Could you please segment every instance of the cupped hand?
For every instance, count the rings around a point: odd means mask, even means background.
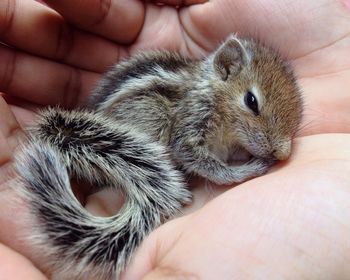
[[[143,244],[121,280],[142,279],[146,280],[169,279],[350,279],[350,269],[347,264],[350,260],[350,176],[350,135],[340,134],[304,136],[296,141],[296,148],[290,160],[267,175],[251,180],[225,192],[195,212],[165,224],[152,234]]]
[[[141,50],[157,48],[173,49],[188,57],[198,57],[212,50],[231,32],[253,36],[278,49],[293,62],[301,83],[305,104],[305,114],[292,160],[273,173],[246,183],[221,195],[199,210],[192,212],[212,197],[213,193],[200,186],[196,189],[194,207],[185,210],[192,214],[168,223],[155,232],[143,245],[126,275],[126,279],[151,273],[190,273],[210,280],[210,264],[217,271],[249,276],[271,273],[278,268],[279,275],[289,275],[287,269],[293,267],[301,275],[304,271],[300,260],[304,260],[318,272],[348,273],[341,263],[349,258],[346,253],[346,218],[350,210],[346,202],[346,174],[348,135],[321,135],[330,132],[349,132],[349,98],[350,60],[348,55],[350,23],[350,1],[317,1],[266,0],[240,1],[218,0],[196,5],[191,4],[204,1],[188,1],[179,10],[169,5],[157,5],[140,1],[93,1],[45,1],[51,8],[33,0],[5,0],[0,3],[0,38],[3,43],[0,47],[0,88],[11,109],[1,99],[0,146],[1,171],[0,198],[0,241],[33,260],[40,266],[40,256],[32,254],[34,249],[20,241],[22,224],[18,222],[23,206],[14,207],[12,202],[14,179],[11,168],[11,157],[21,134],[20,126],[24,127],[35,118],[34,109],[41,105],[58,104],[70,108],[82,104],[101,75],[113,63]],[[108,206],[113,202],[103,200],[103,194],[98,194],[87,199],[87,207],[97,214],[110,214]],[[325,250],[336,256],[328,263],[322,258]],[[155,1],[175,5],[180,1]],[[186,256],[195,258],[198,262],[187,260]],[[332,247],[331,241],[339,245]],[[316,209],[321,211],[317,216]],[[188,267],[191,263],[197,266]]]

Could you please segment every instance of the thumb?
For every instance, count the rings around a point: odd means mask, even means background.
[[[166,256],[170,253],[181,237],[181,234],[184,228],[186,228],[188,216],[173,220],[163,225],[152,233],[144,241],[136,252],[129,265],[121,276],[121,280],[130,280],[139,279],[143,280],[172,279],[192,279],[193,277],[187,277],[188,273],[181,271],[176,263],[171,261],[165,260]]]

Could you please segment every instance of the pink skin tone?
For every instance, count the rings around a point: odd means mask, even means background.
[[[82,1],[52,0],[46,2],[58,12],[30,0],[7,0],[0,3],[0,39],[12,48],[0,45],[0,90],[5,93],[0,101],[0,243],[0,275],[5,279],[45,279],[40,252],[20,239],[31,222],[24,219],[27,209],[25,204],[14,201],[15,176],[10,160],[22,134],[21,129],[35,120],[34,108],[57,103],[71,108],[83,102],[100,76],[113,62],[143,49],[162,48],[176,50],[187,56],[198,57],[210,51],[231,32],[255,36],[277,48],[292,61],[301,83],[305,104],[305,114],[290,160],[277,166],[268,175],[249,181],[234,188],[208,187],[200,180],[193,182],[196,186],[194,204],[184,209],[184,216],[167,223],[154,232],[141,246],[122,279],[161,279],[196,276],[200,279],[299,279],[350,279],[350,242],[350,166],[349,162],[350,102],[349,88],[350,72],[350,1],[321,0],[317,1],[260,0],[244,1],[218,0],[196,5],[194,0],[178,10],[171,6],[159,6],[135,0],[125,1],[111,0],[110,9],[99,8],[97,0]],[[103,192],[88,196],[82,191],[79,195],[88,210],[98,215],[112,215],[116,207],[113,196]],[[64,17],[71,22],[71,29],[62,24]],[[176,5],[179,1],[156,1]],[[14,11],[13,18],[5,11]]]
[[[348,0],[343,0],[344,5],[350,10],[350,1]]]

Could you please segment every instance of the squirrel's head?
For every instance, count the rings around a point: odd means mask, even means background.
[[[217,102],[217,111],[225,123],[224,130],[233,135],[241,146],[254,156],[265,158],[272,158],[283,160],[289,157],[291,149],[291,141],[301,120],[302,112],[302,103],[301,94],[291,67],[276,51],[250,39],[241,39],[235,36],[231,36],[216,50],[210,58],[213,74],[213,80],[212,84]]]

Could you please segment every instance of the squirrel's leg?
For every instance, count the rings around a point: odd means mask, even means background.
[[[274,161],[267,159],[254,158],[248,162],[241,165],[233,166],[228,165],[216,157],[210,150],[205,134],[206,124],[200,122],[207,122],[206,118],[197,117],[195,120],[193,117],[185,118],[175,122],[173,126],[173,132],[170,145],[176,161],[184,169],[186,173],[193,173],[205,178],[217,184],[228,184],[241,182],[253,177],[259,176],[267,172]]]
[[[255,158],[244,164],[236,166],[229,166],[212,156],[207,146],[188,145],[188,144],[181,145],[177,147],[175,156],[177,161],[181,164],[186,173],[194,173],[211,181],[217,184],[225,184],[238,183],[246,180],[250,178],[262,175],[267,172],[272,163],[270,160]]]

